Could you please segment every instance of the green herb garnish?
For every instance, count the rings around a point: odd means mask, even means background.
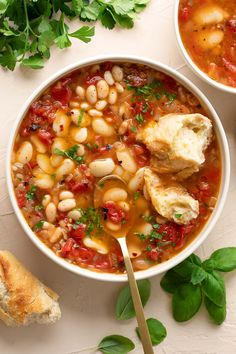
[[[34,231],[38,231],[38,230],[42,229],[43,226],[45,221],[44,220],[40,220],[39,222],[34,225],[33,229]]]
[[[43,210],[43,206],[41,205],[36,205],[35,207],[35,211],[38,212],[42,210]]]
[[[77,123],[79,127],[81,123],[84,115],[84,110],[82,109],[81,108],[80,113],[78,118],[78,122]]]
[[[82,223],[86,225],[87,225],[86,232],[86,236],[91,236],[91,234],[94,230],[98,234],[102,231],[103,227],[101,223],[101,220],[100,215],[95,208],[91,207],[89,207],[89,208],[85,210],[80,208],[81,209],[79,209],[82,215],[78,221],[77,220],[73,226],[74,229],[76,229],[78,225]]]
[[[133,350],[135,347],[134,343],[128,338],[123,336],[117,335],[111,335],[102,339],[98,346],[98,348],[94,348],[105,354],[114,354],[116,353],[125,354]]]
[[[77,152],[79,148],[79,145],[75,145],[64,151],[60,150],[61,149],[55,148],[53,151],[53,153],[57,155],[62,156],[69,158],[79,164],[80,164],[84,163],[84,159],[83,156],[79,156],[78,157]]]
[[[143,118],[142,114],[137,114],[135,117],[135,119],[139,125],[143,125],[141,124],[145,123],[145,119]]]
[[[136,133],[137,132],[137,128],[133,125],[132,126],[131,124],[130,129],[133,133]]]
[[[84,145],[89,149],[89,150],[93,152],[97,150],[99,147],[99,145],[95,143],[96,144],[92,144],[88,143]]]
[[[152,318],[150,318],[146,320],[150,336],[153,347],[154,346],[159,344],[166,338],[167,334],[166,328],[164,326],[161,322],[156,319]],[[136,332],[139,338],[140,338],[139,328],[137,326],[136,331]]]
[[[134,194],[134,200],[137,201],[139,199],[140,195],[141,195],[139,191],[136,191]]]
[[[36,195],[36,193],[37,187],[33,185],[29,188],[31,189],[26,193],[26,199],[31,201],[35,199]]]
[[[179,213],[175,214],[175,217],[176,219],[180,219],[182,216],[182,214],[177,214]]]

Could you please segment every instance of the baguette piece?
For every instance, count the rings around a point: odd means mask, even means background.
[[[61,310],[57,301],[59,296],[43,284],[34,276],[17,260],[13,254],[8,251],[0,251],[0,318],[4,321],[7,326],[26,326],[33,323],[46,324],[53,323],[61,317]]]

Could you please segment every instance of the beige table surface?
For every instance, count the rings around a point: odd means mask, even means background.
[[[99,54],[132,54],[145,56],[165,63],[178,70],[192,80],[203,91],[213,104],[221,118],[229,141],[232,161],[231,181],[229,195],[222,215],[213,231],[197,253],[204,257],[219,247],[236,245],[236,161],[235,157],[236,147],[235,140],[236,96],[222,93],[202,82],[187,68],[177,49],[172,21],[174,0],[152,0],[146,11],[142,13],[133,30],[123,30],[109,31],[97,25],[96,35],[91,44],[85,44],[75,40],[72,48],[64,51],[55,50],[50,60],[43,70],[36,71],[24,70],[19,68],[13,73],[0,70],[0,102],[1,106],[0,123],[0,213],[11,211],[4,180],[5,170],[5,151],[13,122],[21,106],[34,89],[44,80],[61,68],[80,59]],[[22,261],[43,281],[59,293],[62,312],[62,319],[53,326],[44,326],[34,325],[28,328],[10,329],[0,323],[0,354],[66,354],[95,346],[106,334],[122,334],[130,337],[137,345],[134,353],[141,354],[142,350],[134,332],[135,320],[119,322],[114,319],[114,302],[121,284],[112,284],[95,281],[71,274],[56,265],[39,251],[25,235],[14,215],[0,217],[0,249],[10,249]],[[151,278],[152,288],[151,297],[145,309],[146,316],[159,318],[167,326],[168,336],[162,344],[155,348],[155,353],[172,354],[236,354],[236,274],[226,274],[228,315],[224,325],[217,327],[211,323],[204,309],[189,323],[177,324],[171,316],[169,296],[161,290],[159,284],[160,276]],[[93,353],[90,348],[82,353]]]

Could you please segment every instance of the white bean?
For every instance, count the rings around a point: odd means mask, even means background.
[[[222,42],[224,37],[224,33],[223,31],[218,29],[214,30],[212,30],[206,29],[208,30],[203,30],[196,33],[194,37],[196,44],[202,48],[204,50],[208,50],[212,49]]]
[[[54,173],[54,169],[51,165],[50,159],[48,155],[44,154],[37,154],[36,159],[38,165],[42,170],[48,174],[52,174]]]
[[[108,85],[110,86],[114,85],[115,82],[113,77],[111,71],[105,71],[104,76],[104,78]]]
[[[136,270],[144,270],[150,267],[150,263],[146,260],[140,259],[134,259],[132,263],[133,264],[133,268]]]
[[[39,138],[35,135],[31,135],[30,138],[30,139],[34,145],[37,151],[37,152],[41,153],[45,153],[47,150],[47,149],[46,145],[41,142]]]
[[[74,194],[70,191],[68,191],[64,190],[66,191],[61,191],[59,195],[59,199],[62,200],[74,198]]]
[[[100,65],[98,64],[96,64],[92,66],[91,71],[90,69],[91,74],[93,74],[97,73],[100,69]]]
[[[65,176],[70,174],[74,170],[75,166],[73,161],[69,159],[65,159],[61,165],[61,166],[58,167],[55,172],[56,178],[57,181],[61,180],[66,177]]]
[[[46,221],[44,221],[42,227],[43,230],[49,230],[53,228],[54,226],[54,225]]]
[[[17,152],[16,153],[16,160],[21,163],[24,164],[28,163],[32,158],[33,154],[33,148],[31,143],[27,141],[24,141],[21,145]]]
[[[81,108],[82,109],[86,111],[92,107],[86,102],[82,102],[80,106]]]
[[[90,125],[91,121],[91,119],[89,115],[82,109],[74,109],[72,110],[71,111],[71,117],[74,124],[80,127],[86,127]]]
[[[38,174],[37,175],[34,179],[34,184],[41,189],[50,189],[52,188],[54,184],[54,180],[50,175],[42,173]]]
[[[138,189],[142,189],[144,182],[144,168],[140,168],[136,173],[130,180],[128,186],[129,190],[132,192],[134,192],[138,190]]]
[[[61,165],[64,159],[64,157],[59,155],[53,154],[52,156],[51,154],[50,161],[51,165],[55,168]]]
[[[98,111],[100,110],[94,109],[90,109],[88,112],[91,117],[102,117],[102,112]]]
[[[54,150],[57,149],[64,151],[67,150],[68,146],[68,144],[64,138],[55,138],[52,145],[51,150],[52,153],[54,153]]]
[[[118,98],[116,89],[115,89],[113,86],[110,90],[109,94],[108,99],[109,104],[114,105],[116,103],[117,99]]]
[[[139,257],[142,253],[142,251],[137,245],[133,244],[129,244],[128,249],[131,260],[132,259]]]
[[[97,159],[91,162],[89,165],[90,170],[92,174],[96,177],[102,177],[108,175],[112,172],[115,167],[115,165],[114,161],[110,158],[107,158],[103,159]]]
[[[76,221],[80,219],[82,215],[80,211],[75,209],[76,210],[73,210],[69,211],[67,215],[68,217],[69,218],[70,218]]]
[[[142,223],[142,224],[138,226],[137,231],[144,234],[145,235],[149,235],[153,229],[152,225],[149,223]]]
[[[63,233],[61,228],[59,227],[58,226],[52,234],[49,240],[50,240],[51,243],[55,243],[56,242],[62,237]]]
[[[95,104],[97,101],[97,91],[95,85],[90,85],[87,89],[86,91],[86,95],[87,101],[91,104]]]
[[[95,107],[96,109],[102,111],[107,105],[107,101],[103,100],[100,100],[96,103]]]
[[[128,183],[130,180],[132,176],[132,175],[129,171],[125,170],[124,171],[121,177],[122,177],[122,179],[126,181]]]
[[[226,14],[223,9],[216,5],[209,5],[205,6],[202,6],[197,9],[194,14],[193,19],[194,23],[198,24],[203,26],[204,25],[216,24],[222,22],[224,19],[226,15]]]
[[[66,212],[71,210],[76,207],[76,203],[75,199],[65,199],[61,201],[60,201],[58,205],[58,210],[62,212]]]
[[[109,92],[109,88],[108,83],[104,80],[100,80],[99,82],[98,80],[97,87],[98,98],[100,99],[104,99],[108,96]]]
[[[84,99],[85,97],[85,89],[83,87],[79,86],[77,86],[75,90],[76,94],[78,95],[80,99]]]
[[[130,209],[130,207],[128,203],[124,201],[118,201],[117,204],[118,205],[125,211],[128,212]]]
[[[108,252],[108,250],[106,246],[102,241],[93,239],[89,237],[87,237],[83,239],[83,242],[86,247],[96,250],[98,253],[103,254],[107,254]]]
[[[117,224],[113,223],[110,221],[106,221],[106,227],[112,231],[117,231],[121,229],[121,224]]]
[[[77,155],[79,156],[83,156],[85,152],[85,150],[84,145],[80,144],[78,144]]]
[[[86,127],[83,128],[73,127],[70,130],[70,135],[72,138],[74,140],[79,143],[85,142],[87,138],[88,134],[88,131]]]
[[[116,154],[117,156],[117,158],[123,168],[129,172],[134,173],[137,171],[137,165],[133,157],[129,151],[128,149],[124,148],[117,150]]]
[[[80,103],[76,101],[70,101],[69,103],[69,107],[72,108],[78,108],[80,105]]]
[[[114,128],[105,121],[104,119],[100,118],[95,118],[92,122],[92,127],[95,132],[96,133],[103,136],[108,137],[112,136],[115,132]]]
[[[124,172],[124,170],[121,166],[117,165],[116,165],[114,170],[113,173],[114,174],[119,176],[123,176],[122,175]]]
[[[51,200],[51,195],[48,194],[44,195],[44,196],[42,200],[42,204],[45,209],[50,202]]]
[[[61,110],[57,110],[53,123],[52,127],[54,131],[58,137],[63,137],[68,135],[68,131],[70,123],[70,119],[66,114],[65,112]]]
[[[122,135],[126,133],[128,129],[128,124],[127,120],[126,120],[122,122],[120,126],[118,131],[119,135]]]
[[[115,188],[111,188],[106,191],[103,196],[103,202],[112,201],[116,202],[120,201],[124,201],[126,200],[128,196],[127,192],[123,189],[122,188],[114,187]]]
[[[55,204],[52,202],[50,202],[47,206],[45,210],[45,212],[47,219],[50,223],[54,223],[56,218],[56,215],[57,213]]]
[[[116,89],[118,93],[123,93],[124,92],[124,88],[120,83],[116,82],[115,85]]]
[[[123,80],[123,70],[120,66],[116,65],[114,65],[112,69],[112,73],[114,80],[119,82]]]

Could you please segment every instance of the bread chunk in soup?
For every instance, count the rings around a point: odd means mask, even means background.
[[[149,67],[130,63],[105,62],[92,66],[84,67],[60,79],[45,91],[31,105],[22,121],[16,136],[12,158],[12,176],[17,202],[28,224],[37,237],[58,255],[69,262],[92,271],[120,273],[126,272],[119,243],[105,231],[115,231],[128,227],[127,242],[134,269],[142,270],[165,261],[173,256],[191,242],[204,226],[211,214],[217,199],[221,174],[221,164],[219,147],[211,121],[195,96],[172,78]],[[101,178],[112,174],[121,177],[127,184],[126,191],[123,184],[115,181],[100,182]]]

